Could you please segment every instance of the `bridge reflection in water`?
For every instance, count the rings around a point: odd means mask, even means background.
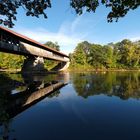
[[[62,81],[55,81],[57,80],[47,82],[45,83],[43,78],[37,76],[30,75],[23,80],[26,81],[26,85],[29,85],[24,89],[26,90],[22,91],[12,94],[9,90],[7,91],[5,90],[3,95],[0,96],[0,128],[2,129],[0,133],[2,135],[2,139],[5,140],[9,140],[10,126],[11,119],[13,118],[20,113],[24,111],[33,105],[37,103],[47,97],[48,95],[53,94],[59,94],[59,89],[67,85],[67,81],[66,80],[67,78]],[[22,85],[21,82],[14,81],[14,83],[25,86],[22,82]],[[1,140],[1,136],[0,135],[0,137]],[[60,75],[61,77],[61,74]]]

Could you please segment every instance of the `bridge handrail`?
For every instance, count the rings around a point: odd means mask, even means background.
[[[54,49],[40,43],[30,38],[15,32],[9,29],[5,28],[1,26],[0,25],[0,30],[1,30],[10,34],[13,36],[15,36],[15,37],[20,39],[22,41],[29,44],[34,45],[40,48],[51,51],[55,53],[63,56],[69,58],[69,56]]]

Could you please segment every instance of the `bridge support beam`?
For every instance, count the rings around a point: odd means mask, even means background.
[[[70,62],[61,62],[61,69],[60,67],[59,71],[66,71],[68,68],[70,64]]]
[[[70,62],[62,62],[58,63],[58,65],[54,67],[51,71],[66,71],[68,69]]]
[[[30,56],[31,57],[27,57],[24,61],[24,62],[21,72],[24,73],[43,73],[48,71],[44,68],[44,59],[42,57],[38,57]]]

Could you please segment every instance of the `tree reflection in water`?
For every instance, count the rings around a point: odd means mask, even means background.
[[[139,99],[140,97],[140,72],[106,72],[102,73],[83,73],[77,74],[79,73],[73,74],[72,79],[73,85],[78,95],[84,97],[84,98],[88,98],[90,96],[103,94],[109,96],[117,96],[124,100],[127,99],[132,98]]]

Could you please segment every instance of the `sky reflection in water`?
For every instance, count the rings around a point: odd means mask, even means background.
[[[139,132],[140,128],[140,72],[109,72],[107,73],[77,73],[53,74],[45,76],[40,77],[36,77],[24,78],[20,75],[12,74],[0,74],[0,85],[1,90],[0,99],[0,138],[4,138],[8,140],[14,139],[21,140],[32,140],[52,140],[73,139],[84,140],[88,139],[95,140],[101,140],[105,139],[110,140],[115,139],[140,140],[140,134]],[[62,82],[64,79],[69,83],[53,93],[38,100],[35,103],[31,102],[30,105],[23,108],[23,98],[25,103],[31,97],[36,93],[40,96],[40,94],[42,95],[41,89],[43,89],[48,86],[48,83],[54,83],[54,81]],[[22,105],[15,108],[14,104],[18,101],[21,101]],[[13,113],[12,106],[9,107],[9,105],[13,105],[14,111],[18,113]],[[19,95],[19,93],[26,90],[26,92]],[[11,94],[11,92],[15,91],[15,94]],[[26,94],[28,89],[28,93],[28,97]],[[10,111],[8,110],[10,107]]]

